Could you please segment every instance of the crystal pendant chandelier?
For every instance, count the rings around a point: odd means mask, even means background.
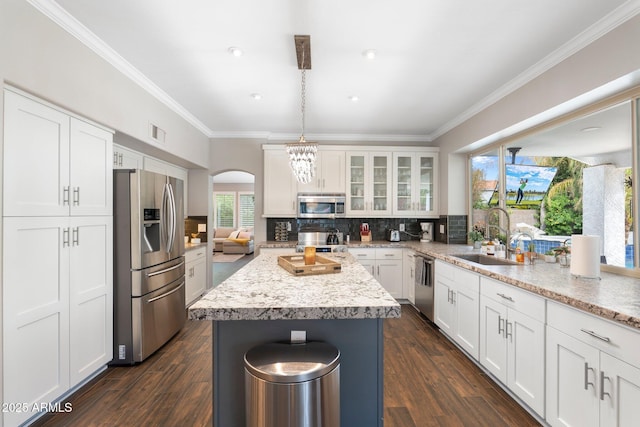
[[[304,137],[305,117],[306,89],[306,69],[310,69],[310,36],[295,36],[295,40],[298,63],[298,68],[301,69],[301,116],[302,120],[301,133],[299,141],[285,145],[290,158],[290,165],[297,181],[304,184],[309,183],[315,174],[315,165],[317,149],[317,143],[307,142]]]

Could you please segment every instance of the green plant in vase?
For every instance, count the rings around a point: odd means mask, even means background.
[[[484,239],[484,235],[478,228],[474,227],[468,234],[470,239],[473,243],[474,248],[479,249],[481,245],[481,243]]]

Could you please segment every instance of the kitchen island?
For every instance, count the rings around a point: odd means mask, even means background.
[[[260,255],[189,308],[189,320],[213,320],[213,410],[214,426],[240,426],[245,424],[244,401],[244,355],[250,348],[267,342],[288,341],[292,331],[306,331],[307,340],[329,342],[340,350],[340,383],[341,425],[381,426],[383,413],[383,319],[400,317],[400,306],[353,256],[346,253],[322,255],[341,263],[341,273],[295,276],[278,265],[276,253]]]

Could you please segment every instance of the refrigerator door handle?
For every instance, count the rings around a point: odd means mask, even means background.
[[[176,225],[176,211],[175,198],[173,188],[169,182],[167,185],[168,192],[169,208],[170,214],[169,223],[168,248],[168,252],[172,252],[175,241]]]
[[[163,235],[165,244],[165,249],[167,253],[171,253],[175,241],[176,221],[175,201],[171,184],[167,183],[163,186],[162,209],[163,216],[162,223],[164,231]]]
[[[162,299],[178,291],[180,291],[183,286],[182,282],[179,286],[159,296],[150,299],[145,303],[151,303],[158,300]]]
[[[149,273],[148,272],[147,277],[153,277],[159,275],[178,269],[185,264],[184,261],[176,265],[168,268],[151,273]]]
[[[164,246],[167,253],[169,252],[168,247],[168,238],[169,234],[168,223],[169,219],[168,218],[168,193],[167,184],[165,183],[163,187],[161,207],[161,234]]]

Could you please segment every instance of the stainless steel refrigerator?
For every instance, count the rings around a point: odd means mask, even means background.
[[[176,178],[141,170],[114,170],[114,357],[112,364],[132,364],[143,361],[173,337],[184,325],[186,320],[185,299],[184,223],[183,210],[183,181]]]

